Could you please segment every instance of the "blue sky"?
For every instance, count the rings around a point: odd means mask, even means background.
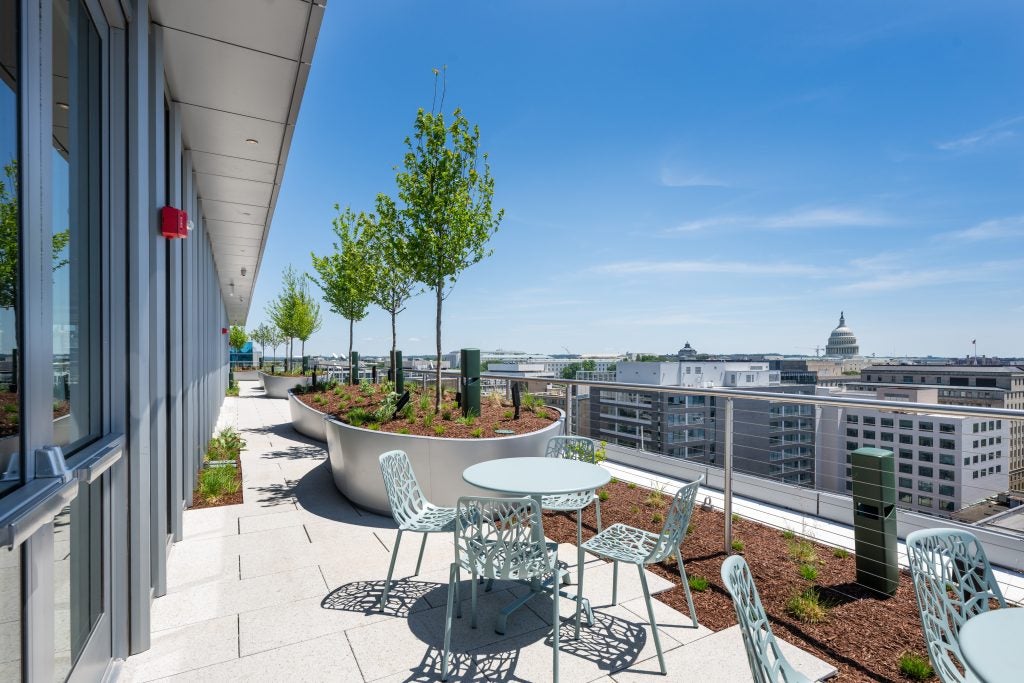
[[[1024,4],[1009,2],[703,2],[334,2],[328,4],[248,324],[260,322],[288,263],[310,271],[309,251],[329,251],[334,203],[370,210],[376,192],[394,193],[394,174],[418,106],[430,107],[433,67],[448,66],[447,111],[457,105],[477,124],[496,179],[495,203],[507,211],[489,258],[465,271],[446,303],[443,346],[550,352],[672,352],[688,341],[701,351],[815,353],[844,309],[866,355],[963,355],[977,337],[979,354],[1024,355],[1024,40]],[[399,319],[399,347],[412,354],[433,350],[433,301],[427,293],[413,300]],[[356,348],[369,355],[390,348],[389,318],[375,309],[356,329]],[[323,328],[306,347],[314,353],[338,352],[347,346],[347,323],[328,313]]]

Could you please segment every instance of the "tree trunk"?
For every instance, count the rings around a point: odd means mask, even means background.
[[[441,336],[443,291],[444,281],[442,280],[436,284],[436,351],[437,355],[436,376],[435,403],[435,414],[439,413],[442,396],[441,373],[441,365],[442,347]]]
[[[351,367],[352,357],[353,338],[354,332],[354,321],[350,319],[350,333],[348,349],[348,360]]]
[[[391,355],[391,359],[394,359],[397,348],[397,343],[396,322],[397,312],[391,312],[392,343]],[[396,376],[392,379],[397,379],[397,374]],[[393,367],[393,372],[395,371]]]

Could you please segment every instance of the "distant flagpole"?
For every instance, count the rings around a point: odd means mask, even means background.
[[[972,340],[972,342],[974,353],[974,357],[975,365],[977,365],[977,351],[976,338]]]

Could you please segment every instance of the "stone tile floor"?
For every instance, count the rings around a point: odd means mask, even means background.
[[[419,538],[414,536],[401,546],[395,572],[397,582],[385,613],[376,610],[396,533],[392,520],[355,509],[334,488],[323,445],[298,434],[291,428],[287,401],[265,398],[252,382],[242,382],[242,396],[225,400],[219,425],[239,428],[248,444],[243,456],[244,504],[184,512],[184,539],[173,547],[168,565],[168,592],[152,605],[152,649],[128,659],[121,673],[124,680],[236,681],[439,681],[449,564],[453,555],[452,541],[440,535],[430,536],[420,575],[413,577]],[[611,566],[588,555],[586,574],[587,594],[595,608],[595,627],[583,629],[579,641],[571,640],[574,603],[562,599],[560,675],[567,682],[648,680],[659,671],[637,572],[620,571],[619,605],[610,606]],[[471,630],[468,617],[454,622],[452,681],[545,681],[551,679],[550,604],[538,597],[510,617],[506,636],[490,628],[497,610],[524,589],[515,583],[498,583],[490,593],[480,593],[479,628]],[[738,628],[713,633],[704,627],[693,628],[690,618],[654,600],[670,680],[684,678],[709,682],[751,680]],[[834,667],[783,642],[789,660],[813,680],[835,674]],[[670,584],[649,572],[646,577],[654,593]],[[575,565],[575,547],[562,546],[559,557]]]

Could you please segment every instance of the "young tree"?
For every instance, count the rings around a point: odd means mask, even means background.
[[[300,277],[290,264],[285,270],[282,276],[282,289],[277,298],[268,305],[266,311],[268,316],[281,333],[286,347],[286,371],[290,370],[292,354],[292,341],[296,336],[296,326],[297,310],[299,306],[299,297]]]
[[[266,323],[262,323],[252,330],[250,334],[253,341],[261,345],[261,368],[262,366],[262,357],[266,357],[266,347],[272,342],[274,333],[272,329]]]
[[[229,346],[235,353],[239,353],[249,340],[249,338],[243,326],[231,325],[229,333]]]
[[[368,251],[373,270],[371,301],[390,315],[392,337],[391,358],[397,349],[397,315],[405,309],[406,302],[413,296],[416,280],[409,265],[408,242],[404,226],[393,200],[385,194],[378,194],[376,202],[377,210],[376,220],[371,220]]]
[[[321,328],[322,322],[319,304],[309,292],[306,280],[309,276],[304,276],[299,286],[298,303],[296,310],[296,324],[295,328],[296,336],[301,343],[300,357],[305,358],[304,346],[310,337]]]
[[[416,279],[434,292],[436,308],[436,347],[437,361],[435,395],[435,413],[440,409],[441,397],[442,315],[443,303],[461,272],[490,254],[486,245],[503,218],[503,210],[492,211],[494,184],[487,161],[487,154],[479,152],[479,128],[470,124],[459,109],[454,109],[450,125],[441,111],[428,113],[421,109],[416,114],[413,138],[406,138],[407,151],[403,160],[403,169],[397,173],[398,198],[403,205],[400,212],[408,232],[408,260]]]
[[[276,349],[287,341],[280,329],[275,326],[270,328],[271,330],[271,337],[267,343],[272,347],[274,356],[276,359]]]
[[[350,321],[348,357],[351,358],[354,334],[354,323],[366,317],[371,297],[373,273],[368,254],[369,235],[373,230],[374,219],[372,215],[361,212],[357,215],[348,207],[343,211],[336,205],[339,214],[332,222],[338,241],[333,244],[334,252],[324,256],[311,255],[314,268],[319,278],[310,277],[321,289],[331,311]]]

